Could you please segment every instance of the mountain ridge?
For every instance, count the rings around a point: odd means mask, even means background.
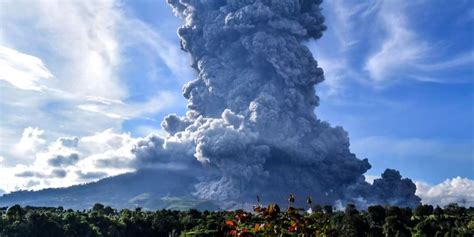
[[[27,191],[25,190],[17,191],[0,196],[0,206],[11,206],[15,204],[19,204],[25,206],[59,206],[78,210],[91,208],[94,203],[101,203],[105,205],[109,205],[119,209],[128,208],[141,207],[147,209],[188,209],[190,208],[215,210],[218,207],[211,202],[203,200],[198,200],[189,195],[182,186],[178,187],[169,182],[158,182],[161,180],[178,179],[184,183],[189,183],[189,187],[195,182],[196,178],[173,170],[163,170],[144,169],[133,172],[105,178],[91,183],[80,184],[62,188],[49,188],[36,191]]]

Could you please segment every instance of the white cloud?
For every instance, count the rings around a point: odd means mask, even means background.
[[[380,6],[380,2],[364,2],[350,3],[346,1],[336,0],[332,1],[328,1],[323,4],[327,4],[329,9],[324,8],[323,10],[325,14],[327,13],[331,15],[331,23],[335,25],[328,30],[334,31],[334,35],[336,36],[337,40],[341,46],[342,51],[346,50],[358,43],[363,37],[357,37],[357,34],[362,34],[360,27],[356,27],[352,22],[358,17],[365,17],[372,11]],[[357,28],[357,31],[354,29]],[[331,13],[325,12],[327,11]]]
[[[133,161],[134,157],[131,152],[136,140],[127,133],[115,133],[112,129],[108,129],[90,136],[66,138],[60,138],[37,151],[33,156],[33,161],[26,164],[18,164],[14,166],[0,166],[0,187],[8,192],[15,191],[21,189],[31,189],[35,190],[52,187],[64,187],[76,184],[93,181],[104,177],[116,175],[132,171],[135,169]],[[25,131],[32,131],[38,135],[38,129],[27,128]]]
[[[3,29],[5,33],[2,44],[9,45],[13,48],[31,48],[35,50],[49,50],[48,60],[59,80],[56,86],[70,93],[82,95],[100,95],[107,98],[120,98],[126,94],[122,84],[117,78],[117,71],[120,60],[120,48],[117,41],[117,24],[123,16],[113,0],[98,1],[28,1],[20,0],[16,1],[3,2],[1,20],[5,23]],[[29,27],[24,27],[24,22],[30,22]],[[19,10],[23,14],[18,14]]]
[[[409,29],[404,15],[399,13],[405,11],[402,4],[391,2],[384,2],[378,14],[379,19],[383,22],[383,25],[386,30],[387,37],[383,42],[379,50],[371,56],[369,58],[366,63],[365,68],[369,72],[370,78],[376,81],[381,81],[389,79],[400,71],[413,66],[426,57],[429,49],[428,45],[414,32]]]
[[[360,27],[369,25],[374,26],[371,18],[373,18],[373,12],[380,8],[380,2],[366,2],[350,3],[346,1],[335,0],[333,1],[323,1],[323,10],[328,28],[323,37],[316,41],[311,41],[307,43],[319,65],[324,71],[326,80],[318,87],[320,88],[319,95],[326,99],[337,99],[344,96],[346,88],[351,87],[350,83],[357,82],[362,83],[366,83],[366,78],[361,69],[352,65],[354,60],[361,55],[360,46],[367,42],[367,35],[369,35],[370,27]],[[357,55],[354,55],[354,50],[358,51]]]
[[[2,38],[0,36],[0,68],[9,76],[1,79],[9,82],[0,84],[2,116],[0,116],[0,154],[5,158],[4,165],[13,166],[21,163],[21,155],[12,150],[26,126],[39,127],[49,132],[43,138],[50,141],[60,136],[83,136],[110,128],[120,132],[124,120],[145,116],[153,117],[156,113],[175,105],[179,92],[174,93],[164,90],[156,91],[156,95],[144,94],[139,96],[140,101],[132,100],[126,81],[130,81],[121,74],[124,63],[143,64],[162,59],[173,73],[182,78],[187,77],[186,71],[179,67],[187,61],[176,44],[172,44],[144,23],[122,11],[120,3],[116,0],[92,1],[36,1],[18,0],[1,3]],[[141,47],[154,57],[129,58],[124,52],[127,47]],[[149,79],[141,78],[132,83],[140,84]],[[23,74],[30,76],[25,81],[20,80]],[[45,89],[40,93],[31,90]]]
[[[422,34],[422,31],[410,28],[410,26],[415,19],[410,19],[407,15],[408,10],[423,11],[426,9],[424,5],[430,2],[418,1],[402,3],[398,1],[384,1],[377,12],[375,22],[379,21],[382,22],[379,30],[384,29],[386,36],[373,54],[368,57],[364,69],[368,71],[369,77],[377,84],[402,78],[427,82],[448,83],[453,83],[466,82],[465,78],[458,79],[450,77],[445,77],[433,76],[433,71],[440,72],[459,68],[472,67],[474,60],[472,52],[451,56],[443,52],[439,42],[435,42]]]
[[[163,137],[166,137],[167,135],[166,131],[164,130],[159,126],[148,126],[144,125],[142,126],[138,126],[135,130],[136,134],[140,136],[146,136],[152,134],[156,134]]]
[[[132,31],[128,31],[129,43],[137,44],[141,44],[146,47],[146,50],[151,58],[158,59],[163,62],[172,73],[180,82],[187,81],[195,76],[193,71],[190,66],[191,62],[190,56],[177,47],[177,42],[173,42],[163,35],[164,33],[175,35],[175,28],[167,32],[159,32],[143,22],[138,20],[131,20],[126,22],[126,24],[121,26],[126,29],[135,29]]]
[[[18,165],[14,167],[6,167],[0,166],[0,186],[6,193],[26,188],[26,187],[28,183],[31,179],[27,179],[19,177],[15,175],[17,172],[21,172],[25,171],[25,166],[23,165]]]
[[[433,186],[426,183],[420,182],[416,182],[417,190],[416,194],[422,199],[422,203],[427,204],[435,205],[444,206],[451,203],[457,203],[464,206],[474,206],[474,180],[468,179],[469,178],[454,177],[456,178],[448,179],[441,183]]]
[[[19,152],[22,156],[29,155],[34,155],[42,145],[44,145],[46,141],[41,137],[43,135],[44,131],[39,129],[40,128],[32,127],[28,127],[23,130],[22,136],[20,140],[14,147],[15,152]]]
[[[323,11],[328,29],[322,38],[316,41],[310,41],[308,45],[325,72],[326,81],[319,86],[319,94],[326,99],[340,99],[348,96],[347,88],[351,88],[355,84],[379,89],[386,87],[400,80],[415,80],[424,82],[445,83],[464,83],[472,81],[472,77],[463,76],[444,76],[449,72],[458,72],[462,70],[467,75],[471,74],[474,63],[474,57],[472,52],[456,54],[447,49],[452,42],[439,42],[430,37],[418,24],[414,24],[417,15],[426,13],[428,1],[407,1],[403,2],[390,0],[384,1],[374,1],[352,2],[335,0],[323,2]],[[426,28],[432,28],[429,22],[424,22]]]
[[[420,64],[416,66],[421,70],[430,71],[434,70],[437,71],[446,69],[450,69],[458,66],[469,65],[474,65],[474,52],[467,52],[469,53],[462,54],[455,57],[451,59],[449,59],[445,61],[432,63],[430,64]]]
[[[0,155],[4,156],[6,165],[14,165],[20,163],[22,155],[11,149],[24,128],[28,126],[39,127],[49,132],[44,136],[47,140],[54,137],[72,135],[81,135],[102,130],[108,127],[121,128],[121,121],[94,113],[86,112],[76,107],[92,98],[101,98],[105,101],[122,101],[128,94],[119,76],[121,57],[121,46],[118,40],[117,26],[120,20],[127,20],[114,1],[108,0],[99,2],[93,1],[18,1],[2,1],[1,6],[0,22],[2,22],[2,37],[0,37],[2,74],[8,73],[6,79],[15,87],[10,87],[0,84],[2,97],[0,104],[2,111],[0,118]],[[41,93],[19,89],[45,89]],[[40,58],[20,53],[27,52]],[[43,78],[50,78],[54,74],[53,80],[43,80]]]
[[[102,110],[101,109],[99,106],[92,104],[80,104],[82,105],[78,105],[78,108],[85,111],[93,112],[97,113],[102,114],[111,118],[118,119],[122,119],[127,117],[123,117],[120,115],[113,113],[106,112]]]
[[[80,139],[80,144],[82,148],[86,153],[95,155],[98,154],[103,154],[108,152],[114,150],[118,152],[119,155],[122,150],[118,149],[125,147],[134,142],[134,140],[129,133],[114,133],[112,129],[107,129],[103,131],[90,136],[86,136]],[[123,154],[123,153],[119,156],[128,156],[128,154]]]
[[[365,174],[364,176],[366,181],[371,184],[373,184],[373,183],[375,179],[379,179],[381,178],[380,176],[370,175]]]
[[[115,175],[133,170],[130,151],[135,140],[130,134],[121,132],[123,121],[136,118],[154,120],[154,116],[161,111],[175,105],[178,100],[179,90],[175,93],[161,88],[152,94],[141,94],[137,97],[128,90],[136,87],[127,83],[145,84],[149,78],[130,79],[121,74],[126,64],[146,64],[155,65],[157,61],[163,62],[173,78],[183,81],[192,78],[191,69],[181,66],[189,63],[189,56],[180,51],[178,44],[151,27],[123,11],[118,0],[92,1],[35,1],[19,0],[1,3],[2,36],[0,40],[0,77],[8,83],[0,83],[2,116],[0,116],[0,154],[3,160],[0,167],[0,187],[8,192],[20,189],[37,189],[49,187],[61,187],[93,180],[106,176]],[[126,51],[128,47],[144,51],[146,56],[131,58]],[[77,140],[61,138],[71,136],[77,136]],[[176,37],[174,28],[170,34]]]
[[[42,79],[48,79],[54,77],[51,73],[46,67],[41,59],[37,57],[22,53],[10,48],[4,47],[0,45],[0,80],[3,80],[9,83],[13,86],[20,89],[27,90],[34,90],[39,91],[43,88],[37,83]]]
[[[139,102],[141,103],[134,102],[126,104],[122,102],[102,101],[100,100],[90,101],[86,104],[82,104],[78,105],[79,109],[86,111],[98,113],[115,119],[128,119],[140,117],[147,115],[151,115],[160,111],[166,108],[169,108],[174,106],[178,100],[176,93],[171,92],[167,91],[160,91],[154,96],[145,102]]]

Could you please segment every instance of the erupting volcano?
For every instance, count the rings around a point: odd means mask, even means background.
[[[198,181],[189,192],[195,197],[208,200],[245,202],[251,200],[259,192],[282,201],[290,192],[299,196],[314,195],[321,203],[354,202],[363,205],[377,203],[407,206],[415,206],[421,201],[415,194],[416,187],[410,179],[402,179],[398,171],[388,170],[372,185],[366,182],[363,174],[371,167],[367,159],[359,160],[349,149],[350,144],[347,132],[341,127],[333,127],[317,118],[314,111],[320,102],[314,87],[324,80],[324,74],[304,42],[320,38],[326,28],[320,6],[321,0],[167,0],[177,15],[185,20],[184,24],[178,31],[182,49],[191,55],[193,68],[197,73],[197,78],[184,86],[183,95],[188,101],[188,112],[182,117],[172,114],[163,119],[162,126],[169,134],[166,138],[150,136],[140,141],[134,151],[138,160],[152,164],[165,164],[178,166],[195,175]]]

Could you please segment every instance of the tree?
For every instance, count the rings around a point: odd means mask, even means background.
[[[368,209],[368,213],[370,218],[374,225],[381,226],[382,226],[385,220],[386,216],[386,212],[385,208],[380,205],[376,205],[374,206],[370,206]]]
[[[13,221],[16,220],[21,220],[25,214],[26,212],[21,206],[17,204],[17,205],[12,206],[9,208],[7,210],[6,214],[7,218]]]
[[[332,214],[333,212],[333,207],[330,205],[325,205],[323,208],[324,213],[328,214]]]
[[[92,208],[92,211],[96,211],[99,212],[104,211],[104,205],[100,203],[95,203]]]
[[[348,204],[346,207],[344,217],[343,219],[345,228],[344,229],[344,235],[347,236],[367,236],[367,233],[369,229],[368,225],[359,214],[359,211],[354,207],[356,206],[352,204]]]
[[[433,212],[433,206],[429,205],[418,205],[415,209],[415,210],[414,214],[419,217],[423,217],[431,215]]]
[[[104,214],[109,215],[111,215],[115,213],[115,211],[112,207],[108,206],[106,206],[103,211],[104,211]]]
[[[429,219],[425,219],[416,225],[414,230],[416,235],[416,236],[423,237],[428,237],[435,236],[435,235],[438,230],[436,223],[432,222],[433,221]]]
[[[383,226],[383,233],[387,236],[410,237],[411,236],[411,232],[404,226],[398,218],[397,216],[389,216],[385,218],[385,223]]]
[[[444,213],[443,209],[438,206],[434,209],[433,214],[439,218],[443,216],[444,214]]]

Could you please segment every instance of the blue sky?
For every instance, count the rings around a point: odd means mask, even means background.
[[[322,67],[326,69],[326,77],[329,85],[322,85],[322,92],[327,93],[317,114],[322,118],[336,124],[344,126],[350,132],[353,150],[361,157],[368,157],[374,167],[369,173],[376,175],[387,166],[399,169],[407,176],[431,182],[439,182],[447,178],[459,175],[472,178],[474,174],[473,126],[474,116],[473,104],[474,98],[473,78],[474,74],[473,47],[473,3],[469,1],[459,1],[455,4],[449,5],[441,1],[415,1],[411,3],[389,2],[382,4],[375,2],[351,4],[340,1],[327,1],[324,6],[329,30],[321,40],[310,44],[318,60],[318,52],[322,58]],[[336,66],[329,65],[325,68],[326,63],[343,64]],[[328,82],[336,78],[336,82]]]
[[[89,181],[73,175],[65,178],[39,176],[27,179],[17,176],[18,172],[34,169],[52,169],[44,166],[44,158],[54,153],[69,154],[69,149],[58,146],[60,137],[78,137],[83,144],[90,144],[78,153],[93,160],[98,156],[107,157],[118,156],[130,159],[129,155],[118,152],[136,138],[153,132],[161,134],[160,123],[163,117],[170,113],[185,114],[187,101],[180,95],[182,85],[196,76],[189,67],[189,56],[180,50],[176,30],[181,23],[164,1],[124,1],[106,0],[101,2],[89,1],[68,3],[57,1],[1,1],[0,6],[1,37],[0,42],[0,107],[0,178],[10,181],[0,182],[0,191],[11,191],[22,188],[38,188],[60,186]],[[459,0],[455,4],[444,1],[336,1],[323,2],[323,11],[328,29],[320,40],[306,43],[325,72],[326,81],[317,86],[317,93],[321,98],[321,105],[314,111],[319,118],[343,127],[350,133],[352,151],[360,158],[368,158],[373,167],[367,176],[377,176],[386,168],[398,168],[403,175],[419,181],[420,185],[436,185],[443,182],[452,183],[455,177],[474,179],[474,14],[474,2]],[[100,172],[111,175],[126,172],[130,169],[101,169],[84,160],[67,172]],[[94,141],[106,144],[107,148],[94,145]]]

